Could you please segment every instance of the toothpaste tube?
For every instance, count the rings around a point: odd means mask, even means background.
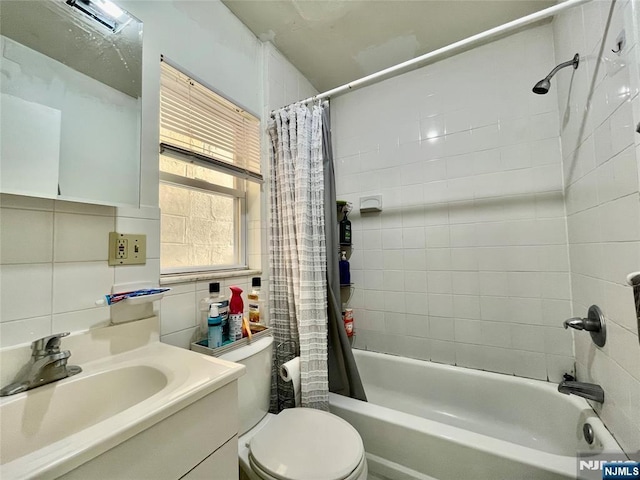
[[[101,299],[95,302],[98,305],[111,305],[119,302],[128,298],[132,298],[137,297],[162,293],[171,290],[168,288],[160,288],[156,289],[143,289],[127,292],[117,293],[113,294],[105,295],[105,300]]]

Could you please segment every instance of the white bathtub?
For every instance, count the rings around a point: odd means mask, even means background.
[[[584,399],[559,393],[556,384],[383,354],[355,350],[354,353],[369,403],[330,394],[330,411],[350,422],[361,434],[367,454],[370,471],[394,479],[421,479],[456,480],[575,479],[577,470],[576,452],[622,453],[616,442]],[[585,440],[582,432],[585,421],[592,425],[596,440],[590,446]]]

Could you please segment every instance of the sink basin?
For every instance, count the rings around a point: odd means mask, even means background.
[[[180,411],[244,374],[243,366],[159,342],[159,325],[156,316],[150,319],[85,332],[65,338],[61,348],[72,351],[69,363],[82,366],[82,372],[74,376],[18,394],[0,398],[0,476],[3,480],[33,478],[57,478],[90,461]],[[27,344],[21,352],[0,351],[0,364],[17,368],[31,353]],[[20,355],[20,363],[15,360]]]
[[[0,407],[0,464],[4,464],[62,439],[115,415],[161,391],[168,383],[167,375],[155,368],[143,365],[136,365],[96,373],[82,378],[71,377],[68,381],[53,383],[30,391],[28,395],[17,395],[8,402]]]

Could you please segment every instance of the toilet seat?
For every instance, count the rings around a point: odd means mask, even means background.
[[[362,480],[367,478],[366,458],[364,456],[361,461],[353,472],[349,476],[345,478],[339,480]],[[273,476],[263,470],[257,465],[252,457],[249,458],[249,463],[253,473],[258,476],[260,480],[282,480],[282,478]],[[323,477],[317,476],[312,478],[325,478]]]
[[[356,430],[344,420],[327,412],[306,408],[293,408],[284,410],[268,422],[251,440],[249,446],[249,460],[253,471],[266,480],[346,480],[359,477],[366,465],[362,441]]]

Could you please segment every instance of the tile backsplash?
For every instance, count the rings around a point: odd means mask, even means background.
[[[633,455],[640,455],[640,349],[632,290],[626,283],[627,274],[640,269],[640,201],[639,188],[640,136],[634,133],[634,126],[640,123],[638,19],[638,2],[624,1],[598,1],[567,11],[553,21],[557,63],[580,51],[581,63],[574,75],[557,76],[559,114],[564,120],[561,131],[567,211],[568,239],[571,269],[573,315],[586,316],[589,305],[596,304],[604,311],[607,327],[607,344],[602,348],[596,347],[585,332],[574,332],[577,373],[578,380],[600,384],[605,391],[605,404],[592,404],[624,450]],[[623,29],[626,33],[626,45],[620,55],[613,53],[617,37]]]
[[[350,259],[354,286],[347,304],[355,310],[356,347],[557,382],[564,372],[573,372],[572,335],[562,329],[562,321],[571,315],[571,290],[564,203],[558,108],[554,90],[544,97],[531,94],[531,87],[555,65],[551,24],[532,28],[390,80],[339,97],[333,101],[333,125],[338,198],[352,202],[353,246]],[[383,213],[359,215],[359,197],[382,193]]]
[[[110,292],[113,284],[142,281],[157,285],[159,274],[159,210],[152,208],[133,209],[109,207],[2,194],[0,198],[0,323],[0,346],[5,347],[27,342],[55,332],[84,330],[109,324],[110,308],[96,306],[95,301]],[[143,233],[147,235],[147,265],[114,268],[108,265],[108,233],[117,229],[124,233]]]
[[[162,300],[162,307],[160,319],[161,333],[161,341],[184,348],[190,348],[191,343],[204,338],[200,329],[202,319],[200,309],[200,300],[209,297],[209,282],[220,282],[220,298],[229,300],[230,294],[229,286],[236,285],[243,290],[242,296],[246,316],[248,308],[247,294],[251,292],[251,278],[261,274],[245,275],[226,277],[202,281],[184,283],[168,284],[162,285],[172,288]],[[266,299],[268,285],[263,283],[261,290],[261,300]]]
[[[549,24],[532,28],[381,83],[346,94],[333,101],[333,126],[338,198],[353,202],[352,290],[342,295],[355,312],[355,347],[557,382],[564,372],[575,372],[579,380],[603,385],[606,403],[593,405],[622,447],[634,458],[640,450],[640,349],[632,291],[625,281],[627,273],[640,269],[640,137],[633,131],[640,122],[640,88],[639,1],[593,1],[562,13]],[[599,304],[607,319],[608,341],[604,348],[595,347],[587,333],[562,329],[563,319],[586,315],[591,304]],[[531,87],[556,65],[572,58],[579,51],[580,68],[559,70],[547,95],[533,95]],[[359,197],[382,193],[384,210],[380,214],[359,214]],[[619,56],[612,51],[620,31],[626,31],[626,45]]]

